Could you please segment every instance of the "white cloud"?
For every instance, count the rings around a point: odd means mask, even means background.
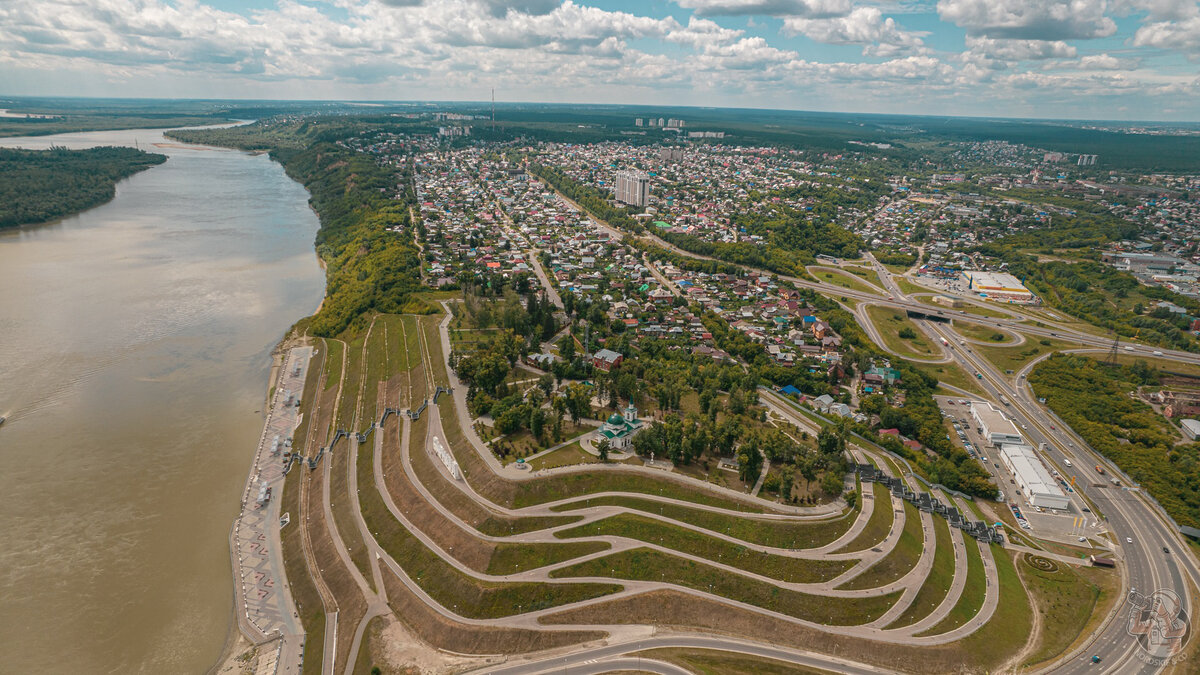
[[[1106,0],[939,0],[937,10],[941,18],[966,29],[970,35],[1012,39],[1055,40],[1093,38],[1111,35],[1116,31],[1116,23],[1105,15]]]
[[[1078,63],[1078,68],[1082,70],[1129,70],[1136,67],[1136,63],[1128,60],[1122,59],[1104,53],[1102,54],[1089,55],[1081,58]]]
[[[1134,35],[1133,42],[1134,46],[1151,47],[1180,51],[1188,54],[1193,58],[1200,58],[1200,16],[1178,21],[1166,21],[1147,24],[1140,27]]]
[[[814,17],[815,18],[841,16],[851,11],[851,0],[676,0],[681,7],[694,10],[698,16],[731,16],[754,15]]]
[[[1200,15],[1200,2],[1196,0],[1112,0],[1110,7],[1113,12],[1123,15],[1134,14],[1145,12],[1147,21],[1157,21],[1184,19]]]
[[[997,39],[967,36],[966,45],[970,52],[991,58],[1008,61],[1018,61],[1057,58],[1068,58],[1076,56],[1076,48],[1061,41]]]
[[[1192,72],[1180,75],[1155,70],[1157,48],[1200,54],[1199,27],[1185,5],[1169,0],[1110,0],[1115,11],[1127,12],[1143,25],[1119,35],[1131,48],[1115,56],[1104,53],[1079,57],[1067,34],[1088,35],[1106,31],[1100,0],[1068,0],[1071,11],[1064,15],[1044,0],[999,0],[999,10],[966,0],[942,0],[941,12],[970,33],[962,53],[931,50],[925,33],[906,30],[876,4],[852,9],[848,0],[677,0],[697,10],[685,20],[649,10],[613,11],[592,6],[602,0],[529,0],[515,4],[489,0],[277,0],[269,8],[238,13],[218,10],[201,0],[0,0],[0,86],[8,93],[136,96],[425,99],[478,99],[494,85],[501,99],[735,105],[965,114],[1071,114],[1071,97],[1112,111],[1125,104],[1131,117],[1151,118],[1170,107],[1181,117],[1200,117],[1200,92]],[[861,45],[870,62],[823,62],[819,44],[790,49],[765,23],[823,44]],[[772,14],[782,19],[730,26],[697,15],[740,13]],[[1018,35],[1048,15],[1059,37]],[[894,14],[911,5],[893,0]]]
[[[668,32],[665,37],[668,42],[690,46],[696,49],[710,48],[716,45],[729,43],[741,37],[746,32],[742,30],[725,28],[711,20],[697,18],[693,16],[686,27],[682,26]]]
[[[891,17],[884,18],[879,9],[872,7],[855,8],[848,16],[828,19],[808,19],[791,17],[784,19],[784,33],[802,34],[821,43],[866,45],[873,53],[879,53],[880,48],[892,53],[907,49],[920,47],[924,44],[919,34],[902,30]]]

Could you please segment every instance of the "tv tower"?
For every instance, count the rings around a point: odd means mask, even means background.
[[[491,89],[492,107],[492,124],[491,126],[493,133],[495,129],[495,92],[494,88]]]

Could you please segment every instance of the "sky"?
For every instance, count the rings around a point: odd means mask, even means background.
[[[498,101],[747,107],[825,111],[1128,120],[1200,121],[1200,0],[694,0],[18,0],[0,0],[0,95],[365,100],[487,100],[493,87]]]

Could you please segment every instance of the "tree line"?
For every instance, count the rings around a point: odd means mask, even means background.
[[[115,196],[116,182],[166,161],[166,156],[126,147],[100,147],[78,150],[56,147],[46,150],[0,149],[0,228],[42,223],[62,218],[108,202]]]

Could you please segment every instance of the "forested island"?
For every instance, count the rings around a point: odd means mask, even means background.
[[[44,150],[0,149],[0,228],[42,223],[68,216],[105,203],[114,197],[116,182],[167,160],[166,156],[126,147],[97,147],[83,150],[56,148]]]

